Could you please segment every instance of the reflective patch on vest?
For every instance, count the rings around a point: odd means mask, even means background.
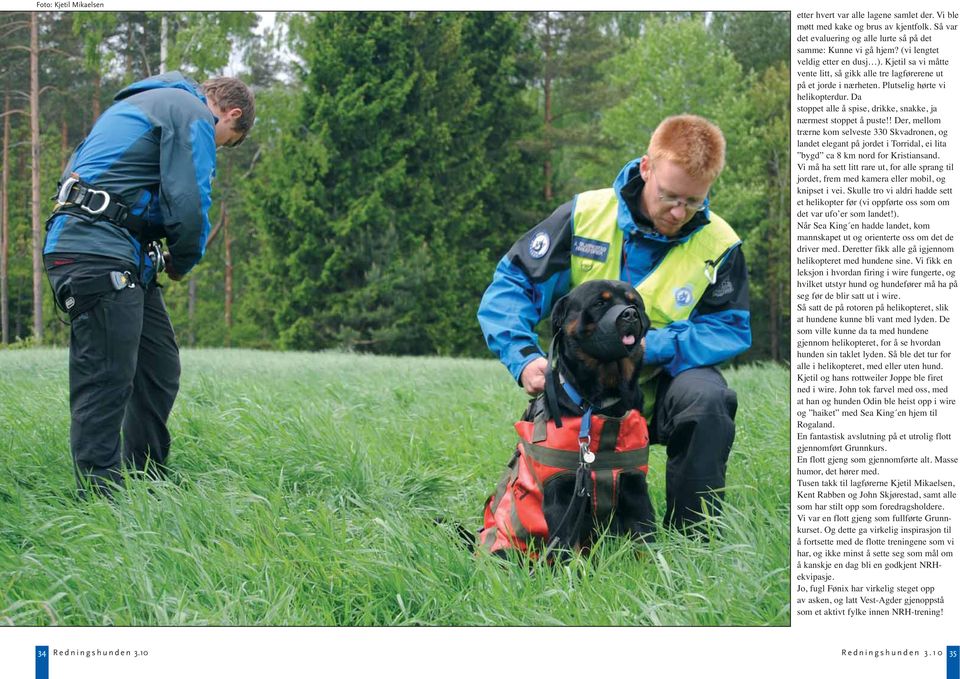
[[[693,286],[688,284],[689,285],[674,289],[674,296],[675,302],[678,307],[686,307],[691,305],[694,301]]]
[[[610,245],[602,241],[585,238],[580,236],[573,237],[572,250],[572,255],[601,262],[605,262],[608,256]]]
[[[535,259],[539,259],[545,256],[549,250],[551,242],[549,235],[544,231],[539,231],[531,239],[528,249],[530,256]]]

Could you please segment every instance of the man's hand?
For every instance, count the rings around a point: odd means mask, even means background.
[[[176,272],[173,266],[173,261],[170,252],[167,251],[163,253],[164,263],[164,270],[170,279],[176,281],[182,280],[182,275]]]
[[[548,364],[547,358],[541,356],[535,359],[526,365],[522,371],[521,376],[521,384],[528,395],[535,396],[544,391],[545,385],[545,374]]]

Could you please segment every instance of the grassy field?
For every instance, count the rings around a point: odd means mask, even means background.
[[[0,625],[789,625],[789,372],[777,367],[746,367],[725,373],[741,400],[728,476],[728,502],[721,536],[700,543],[663,531],[651,547],[638,547],[625,539],[606,538],[589,555],[560,566],[524,567],[470,554],[456,534],[453,523],[479,527],[482,508],[515,444],[512,423],[524,409],[525,397],[495,361],[216,350],[184,350],[182,389],[171,419],[174,479],[135,483],[113,500],[76,501],[69,449],[65,349],[0,351]],[[655,508],[662,515],[664,451],[657,445],[652,450],[650,479]]]

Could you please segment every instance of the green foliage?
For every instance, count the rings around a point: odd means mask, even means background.
[[[104,47],[104,43],[109,36],[117,31],[119,18],[117,14],[112,12],[78,12],[73,15],[72,31],[82,39],[83,46],[84,66],[95,74],[104,75],[109,62],[109,56]]]
[[[231,237],[233,308],[231,323],[225,319],[227,268],[223,234],[212,241],[203,265],[190,274],[194,285],[169,283],[166,297],[181,340],[196,344],[296,348],[348,347],[382,353],[485,354],[474,312],[498,259],[519,235],[577,191],[609,185],[623,163],[643,152],[652,129],[664,116],[685,111],[707,116],[722,126],[728,141],[727,166],[710,197],[715,207],[741,233],[750,264],[755,344],[748,358],[784,357],[788,336],[788,99],[787,79],[788,15],[782,12],[645,12],[281,13],[272,32],[254,37],[255,12],[41,12],[42,197],[49,197],[64,161],[120,86],[158,72],[162,19],[167,19],[168,65],[200,80],[224,68],[231,53],[244,59],[241,76],[257,91],[258,122],[244,146],[220,154],[210,219],[216,224],[225,205]],[[31,305],[29,121],[25,115],[11,115],[11,318],[14,335],[30,334]],[[17,13],[0,42],[3,52],[0,82],[11,94],[10,109],[25,109],[29,78],[24,50],[27,13]],[[49,307],[44,309],[48,342],[63,343],[67,338]],[[550,80],[551,120],[544,121],[546,81]]]
[[[584,163],[596,160],[608,147],[597,124],[600,112],[612,104],[616,96],[603,77],[602,64],[620,49],[620,41],[611,37],[610,26],[616,20],[610,15],[592,12],[562,12],[549,11],[531,13],[527,27],[537,51],[528,67],[539,100],[538,105],[542,122],[536,134],[525,140],[528,147],[543,159],[543,175],[540,191],[551,200],[546,210],[554,209],[554,197],[564,197],[584,187],[580,174]]]
[[[480,525],[482,508],[516,442],[512,424],[525,405],[524,395],[493,360],[388,357],[335,353],[280,353],[227,350],[184,350],[182,388],[171,419],[173,477],[163,482],[133,481],[112,500],[75,500],[68,442],[66,353],[62,350],[30,349],[0,354],[0,428],[10,434],[0,439],[0,622],[18,625],[714,625],[789,625],[789,372],[779,367],[753,366],[725,373],[739,395],[737,438],[729,462],[726,512],[708,541],[693,541],[662,529],[650,548],[607,536],[589,553],[562,566],[522,565],[473,555],[455,532],[456,523],[472,530]],[[650,490],[657,513],[663,512],[665,451],[656,445],[651,452]]]
[[[168,44],[166,70],[179,70],[200,81],[220,71],[229,61],[232,50],[247,42],[259,18],[252,12],[84,12],[74,14],[72,18],[73,33],[81,38],[83,45],[84,66],[95,74],[104,76],[116,69],[123,69],[125,82],[155,74],[159,71],[162,33],[161,22],[166,19]]]
[[[493,255],[481,249],[489,243],[501,244],[503,221],[513,212],[511,199],[525,200],[519,152],[512,150],[503,130],[514,133],[527,127],[521,97],[523,82],[513,79],[514,62],[471,47],[481,34],[497,36],[500,51],[504,40],[520,39],[515,20],[506,15],[438,14],[328,14],[316,15],[304,30],[306,82],[296,133],[282,136],[270,150],[271,158],[283,158],[282,168],[266,162],[257,178],[259,203],[257,222],[271,255],[267,281],[275,297],[276,322],[282,346],[297,348],[357,346],[384,353],[476,352],[481,350],[476,324],[461,312],[476,304],[493,266]]]
[[[254,12],[225,11],[221,12],[206,12],[184,13],[158,12],[147,13],[156,20],[165,15],[171,25],[169,29],[172,36],[167,65],[168,70],[181,70],[201,81],[212,75],[218,74],[228,63],[232,50],[247,42],[258,20]]]
[[[710,28],[734,54],[745,71],[761,73],[771,67],[788,62],[789,55],[788,48],[790,40],[790,13],[781,11],[758,11],[754,12],[714,12]]]
[[[712,120],[723,129],[730,147],[738,142],[739,115],[742,111],[742,70],[728,49],[708,32],[702,21],[695,19],[680,21],[649,22],[642,38],[627,41],[620,53],[605,64],[606,81],[617,94],[617,102],[601,114],[600,125],[612,150],[603,161],[584,173],[588,179],[601,185],[609,185],[624,162],[642,155],[656,126],[667,116],[682,113],[698,114]]]
[[[751,291],[753,300],[754,336],[763,339],[766,345],[752,349],[752,355],[769,357],[778,360],[789,357],[790,279],[791,256],[789,232],[790,218],[790,109],[789,66],[783,62],[767,69],[753,84],[747,96],[752,104],[747,113],[750,129],[748,149],[754,161],[750,173],[742,178],[743,182],[754,187],[754,213],[756,217],[745,241],[744,250],[752,266]]]
[[[96,75],[103,76],[117,69],[123,69],[125,83],[159,72],[162,34],[161,21],[166,18],[167,32],[167,56],[166,71],[180,70],[199,81],[215,74],[227,64],[232,50],[247,42],[258,20],[255,12],[79,12],[72,16],[73,33],[82,38],[84,65]]]

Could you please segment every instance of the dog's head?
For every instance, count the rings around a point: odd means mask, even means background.
[[[558,342],[558,355],[561,371],[574,378],[580,388],[596,395],[616,389],[622,393],[635,385],[636,371],[643,359],[642,339],[650,328],[650,322],[639,294],[626,282],[610,280],[597,280],[584,283],[574,288],[569,294],[557,301],[553,309],[551,319],[553,330]]]
[[[551,318],[554,334],[559,333],[567,345],[575,349],[582,359],[600,364],[619,361],[625,358],[637,361],[642,359],[641,341],[650,326],[643,302],[638,293],[628,283],[612,280],[586,281],[555,303]]]

